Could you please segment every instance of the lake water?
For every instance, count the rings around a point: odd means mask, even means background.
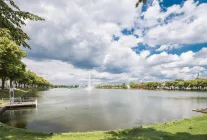
[[[50,89],[50,90],[38,92],[38,108],[27,108],[16,110],[8,110],[0,116],[0,121],[8,125],[20,128],[25,128],[31,130],[47,132],[83,132],[97,130],[109,130],[130,128],[160,122],[165,122],[200,115],[200,113],[193,112],[192,109],[203,108],[207,107],[207,92],[174,91],[160,91],[138,90],[104,89],[95,89],[90,92],[83,89]]]

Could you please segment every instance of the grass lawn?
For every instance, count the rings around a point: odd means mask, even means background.
[[[9,98],[9,90],[7,89],[3,89],[5,90],[0,89],[0,99],[3,98]],[[15,89],[15,97],[21,96],[22,95],[28,92],[28,89]]]
[[[0,107],[4,107],[8,102],[9,101],[4,101],[0,100]]]
[[[138,128],[123,130],[97,132],[75,133],[63,133],[57,134],[39,133],[21,129],[13,128],[0,124],[0,140],[146,140],[200,140],[207,140],[207,115],[201,115],[203,116],[193,117],[193,118],[170,122],[162,124],[157,124],[149,126],[146,126]]]

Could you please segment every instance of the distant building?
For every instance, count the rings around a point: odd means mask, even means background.
[[[198,72],[196,80],[197,79],[201,78],[200,77],[200,74]]]

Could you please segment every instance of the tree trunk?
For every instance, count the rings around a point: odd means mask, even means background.
[[[10,78],[10,88],[13,88],[12,80]]]
[[[5,87],[5,78],[2,78],[2,89],[6,88]]]
[[[15,85],[15,87],[18,87],[17,82],[18,81],[14,81]]]

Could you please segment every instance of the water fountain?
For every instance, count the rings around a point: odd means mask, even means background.
[[[91,91],[93,87],[91,85],[91,74],[89,74],[88,85],[88,87],[86,89],[87,91]]]

